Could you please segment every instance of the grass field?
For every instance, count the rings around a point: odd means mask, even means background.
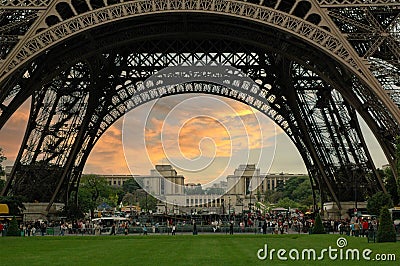
[[[55,237],[51,236],[43,237],[0,237],[0,265],[136,265],[284,265],[393,265],[400,265],[400,243],[368,243],[366,238],[347,237],[347,246],[343,248],[344,252],[348,249],[358,249],[360,253],[360,261],[348,260],[330,260],[327,252],[323,261],[296,261],[289,258],[289,249],[296,249],[300,251],[300,258],[303,249],[316,249],[318,258],[322,249],[331,247],[339,249],[336,242],[340,235],[265,235],[237,234],[232,236],[228,235],[209,235],[178,235],[174,236],[162,235],[134,236],[73,236]],[[284,256],[288,257],[287,261],[278,260],[275,251],[273,259],[259,260],[256,252],[263,247],[266,243],[269,249],[284,249],[288,251]],[[397,261],[378,261],[374,260],[376,253],[387,254],[395,254]],[[362,251],[367,248],[372,250],[371,261],[367,261],[362,258]]]

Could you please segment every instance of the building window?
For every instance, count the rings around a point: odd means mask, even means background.
[[[117,183],[116,179],[115,181],[114,179],[113,184],[116,185]]]
[[[245,178],[245,187],[246,195],[249,195],[250,193],[250,178]]]
[[[189,206],[189,199],[186,199],[186,205]]]

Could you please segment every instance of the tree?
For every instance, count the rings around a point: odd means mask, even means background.
[[[201,184],[198,184],[193,187],[185,187],[184,190],[186,195],[201,195],[205,194],[205,192],[202,187]]]
[[[377,242],[396,242],[396,234],[390,214],[387,206],[382,207],[380,214],[379,223],[379,225],[377,235]]]
[[[290,177],[292,178],[288,179],[284,186],[283,195],[283,197],[286,197],[304,206],[309,206],[313,204],[312,188],[311,186],[310,179],[307,177]]]
[[[124,182],[122,186],[122,190],[126,193],[134,193],[136,190],[141,188],[140,186],[134,178],[131,178]]]
[[[128,192],[128,193],[125,194],[122,200],[122,203],[125,205],[130,205],[128,206],[136,204],[136,196],[135,198],[134,194]]]
[[[262,197],[261,194],[260,190],[257,190],[256,197],[257,198],[257,202],[260,202]]]
[[[283,195],[284,195],[283,192],[275,191],[270,195],[269,199],[271,204],[272,203],[276,203],[280,200],[284,198]]]
[[[325,234],[325,230],[323,225],[322,220],[319,213],[317,213],[315,219],[315,223],[313,228],[312,231],[313,234]]]
[[[145,194],[139,199],[139,204],[141,209],[143,210],[144,209],[147,211],[145,212],[151,211],[149,210],[155,211],[157,207],[157,204],[158,200],[152,196],[145,192],[141,194]]]
[[[367,210],[369,214],[375,215],[379,215],[381,210],[383,206],[387,206],[389,208],[393,207],[393,203],[390,195],[388,194],[386,194],[380,191],[380,192],[375,193],[373,196],[368,199],[367,206]]]
[[[94,211],[99,204],[101,204],[104,199],[108,199],[111,193],[111,189],[108,184],[105,178],[95,175],[84,175],[81,180],[78,195],[78,199],[79,205],[81,210],[85,212],[90,212],[92,218],[94,215]]]
[[[287,197],[293,199],[293,192],[303,183],[309,179],[302,177],[291,177],[285,182],[283,193],[284,191],[284,197]]]
[[[386,189],[391,196],[392,200],[394,205],[397,205],[399,203],[399,199],[398,188],[395,178],[391,169],[390,168],[386,168],[384,171],[384,174],[383,179]]]
[[[2,162],[8,159],[4,156],[3,151],[3,150],[0,146],[0,176],[2,176],[6,173],[4,173],[4,169],[2,165]]]
[[[400,182],[400,178],[398,178],[396,184],[397,182],[397,187],[398,195],[400,195]],[[400,201],[400,196],[399,197],[399,203]]]
[[[274,191],[272,190],[266,190],[264,193],[263,198],[263,202],[266,203],[273,203],[272,200],[272,196],[274,193]]]
[[[62,174],[63,169],[56,165],[51,164],[45,161],[38,161],[40,162],[35,162],[29,165],[21,165],[16,172],[18,182],[13,185],[13,191],[14,195],[21,195],[25,197],[26,202],[49,202],[59,182],[59,179]],[[61,200],[60,198],[55,200]]]
[[[10,224],[9,228],[7,230],[7,236],[21,236],[21,234],[16,217],[14,215],[13,217]]]
[[[396,171],[398,177],[400,174],[400,136],[396,136],[396,167],[395,171]]]
[[[399,204],[400,200],[400,184],[399,182],[400,178],[398,178],[400,175],[400,136],[397,136],[396,139],[396,167],[395,171],[396,175],[393,175],[393,179],[394,179],[395,184],[394,184],[397,189],[397,198],[394,202],[395,205]],[[397,181],[396,183],[396,179],[394,176],[397,176]],[[395,193],[394,190],[393,192]]]
[[[4,156],[2,148],[0,146],[0,178],[5,174],[4,169],[2,165],[2,162],[6,160],[7,158]],[[0,192],[2,191],[5,185],[5,180],[1,179],[0,180]]]
[[[222,195],[226,192],[225,191],[223,188],[219,188],[212,187],[208,188],[205,190],[205,194],[210,195]],[[199,192],[201,193],[200,190]]]
[[[278,180],[276,186],[275,191],[280,192],[284,192],[285,190],[285,185],[283,181],[284,180]]]
[[[4,187],[6,182],[4,181],[6,180],[0,179],[0,193],[2,191]]]
[[[276,205],[278,207],[282,207],[287,209],[290,208],[296,208],[300,207],[300,204],[292,200],[287,197],[284,198],[279,200]]]
[[[25,210],[25,207],[23,203],[25,200],[23,197],[19,196],[0,196],[0,203],[5,204],[7,204],[9,209],[9,214],[17,216],[21,214],[21,211]]]
[[[68,220],[76,220],[84,218],[85,215],[83,210],[82,209],[81,205],[76,205],[76,204],[72,199],[68,204],[64,206],[63,210],[61,211],[60,216],[64,216],[67,217]]]

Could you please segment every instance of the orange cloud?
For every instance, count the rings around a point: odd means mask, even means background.
[[[198,182],[205,183],[223,173],[232,174],[235,168],[241,163],[256,163],[256,158],[262,149],[272,147],[275,134],[281,134],[282,130],[276,129],[271,121],[257,111],[237,101],[219,97],[199,95],[179,95],[160,99],[149,112],[144,106],[137,107],[132,111],[132,127],[123,129],[123,119],[117,120],[103,135],[93,149],[84,168],[84,173],[111,174],[129,174],[131,169],[133,174],[148,174],[155,164],[175,162],[184,166],[176,166],[177,170],[187,178],[185,182]],[[11,160],[16,157],[24,132],[29,110],[29,103],[25,103],[14,115],[0,133],[0,145]],[[187,163],[200,167],[207,165],[202,171],[192,171],[186,167]],[[243,158],[233,159],[231,158],[242,154]],[[143,122],[147,121],[144,127]]]
[[[2,165],[12,165],[14,162],[18,154],[28,121],[30,108],[30,100],[28,100],[13,114],[4,126],[0,132],[0,146],[3,150],[3,152],[7,159]]]

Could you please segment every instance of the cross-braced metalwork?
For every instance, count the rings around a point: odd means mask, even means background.
[[[314,190],[319,192],[324,200],[334,200],[340,207],[340,201],[353,199],[353,180],[348,179],[356,175],[359,182],[359,198],[385,189],[375,167],[362,134],[357,115],[362,117],[374,133],[392,167],[395,163],[395,138],[399,134],[400,114],[399,107],[400,5],[390,0],[361,1],[357,0],[142,0],[132,1],[107,0],[25,1],[0,1],[0,129],[27,98],[32,97],[32,107],[27,129],[11,177],[2,193],[24,194],[32,200],[53,201],[64,200],[78,188],[80,175],[92,148],[108,127],[127,112],[158,97],[184,93],[208,93],[236,99],[260,110],[276,122],[286,133],[297,147],[308,169]],[[226,65],[238,68],[250,78],[258,82],[258,86],[244,91],[243,84],[238,83],[236,88],[195,81],[165,88],[156,86],[140,89],[146,79],[164,68],[181,65]],[[37,194],[34,186],[46,183],[45,193]]]

